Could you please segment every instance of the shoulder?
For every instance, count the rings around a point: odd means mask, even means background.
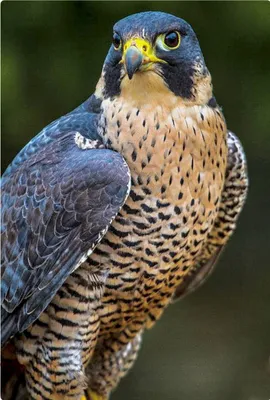
[[[2,178],[4,179],[16,170],[33,155],[44,149],[52,143],[60,142],[64,136],[74,137],[74,144],[77,141],[78,146],[84,146],[84,142],[94,141],[95,148],[99,148],[103,143],[102,139],[98,133],[97,127],[97,123],[99,116],[99,101],[92,95],[88,100],[71,112],[59,118],[48,125],[39,133],[28,142],[25,146],[17,155],[4,173]]]

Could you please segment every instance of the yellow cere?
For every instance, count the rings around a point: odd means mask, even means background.
[[[167,62],[159,58],[155,55],[155,50],[151,44],[147,41],[141,38],[131,38],[124,44],[123,55],[121,62],[124,62],[126,53],[128,49],[132,46],[134,46],[138,49],[140,50],[140,51],[143,56],[143,65],[146,64],[158,62],[166,63]]]

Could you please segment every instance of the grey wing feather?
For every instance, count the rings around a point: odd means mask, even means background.
[[[228,155],[227,166],[224,186],[218,213],[214,226],[208,236],[206,243],[198,257],[194,266],[184,280],[177,288],[174,295],[173,300],[177,300],[187,295],[203,284],[210,275],[214,268],[224,247],[235,230],[237,221],[244,205],[246,199],[248,187],[248,179],[246,157],[242,146],[236,135],[229,131],[227,135]]]
[[[78,266],[94,248],[106,231],[124,203],[129,191],[130,175],[127,165],[121,155],[108,149],[98,149],[82,150],[75,143],[74,139],[76,132],[67,129],[60,134],[51,133],[55,138],[35,147],[35,153],[28,150],[28,155],[20,154],[20,160],[6,170],[2,182],[2,265],[1,269],[2,279],[1,291],[2,317],[2,341],[5,342],[11,336],[26,329],[40,314],[46,307],[56,292],[76,266]],[[93,145],[99,146],[101,142],[95,141]]]

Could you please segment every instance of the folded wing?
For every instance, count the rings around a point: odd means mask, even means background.
[[[130,179],[129,169],[121,155],[105,148],[96,134],[92,116],[78,113],[68,117],[68,122],[55,122],[27,145],[3,175],[2,184],[2,264],[1,268],[2,282],[1,290],[2,318],[2,343],[15,334],[24,330],[39,316],[66,279],[85,259],[90,254],[101,239],[124,203],[129,191]]]

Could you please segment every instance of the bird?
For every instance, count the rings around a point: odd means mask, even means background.
[[[11,350],[23,377],[17,385],[4,385],[3,400],[19,398],[18,391],[35,400],[47,399],[106,400],[135,362],[144,331],[152,327],[170,304],[197,289],[211,273],[223,249],[234,231],[247,195],[248,185],[247,163],[242,145],[236,135],[228,130],[223,113],[214,96],[211,75],[206,65],[196,34],[185,20],[167,13],[147,11],[125,17],[114,25],[112,41],[94,93],[77,108],[49,124],[20,151],[2,176],[2,265],[1,304],[3,357]]]

